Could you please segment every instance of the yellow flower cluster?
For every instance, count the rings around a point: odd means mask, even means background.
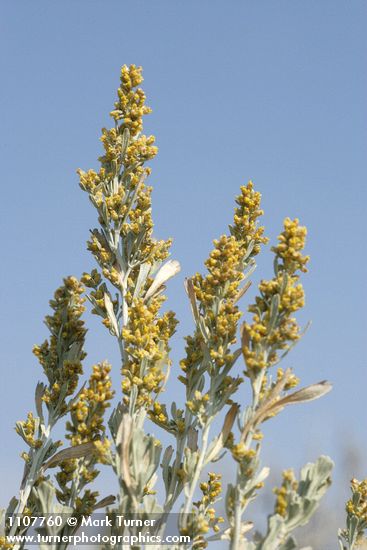
[[[222,478],[221,474],[217,474],[210,472],[208,475],[208,482],[203,482],[200,484],[200,488],[203,494],[201,501],[204,505],[215,503],[219,497],[221,493],[222,489],[221,478]]]
[[[268,376],[264,373],[262,380],[261,387],[259,393],[259,402],[267,400],[270,396],[273,389],[275,385],[284,379],[284,371],[281,367],[277,367],[277,372],[276,379],[269,383],[272,377]],[[284,386],[283,391],[287,391],[294,388],[299,385],[300,379],[294,374],[292,373],[287,376],[287,381]],[[274,415],[272,415],[271,413],[270,416],[265,418],[269,418]],[[281,395],[276,398],[280,399]]]
[[[166,407],[165,405],[155,401],[152,407],[148,412],[150,419],[156,424],[163,428],[167,431],[175,435],[179,434],[183,434],[185,430],[184,411],[183,409],[177,409],[175,412],[174,418],[169,419]]]
[[[360,522],[365,524],[367,528],[367,478],[361,482],[354,478],[353,478],[351,482],[351,487],[354,497],[349,500],[346,505],[346,510],[349,515],[357,517]],[[356,498],[356,494],[358,494],[358,498]]]
[[[106,176],[105,172],[102,168],[99,174],[95,170],[91,169],[86,172],[78,168],[79,181],[80,187],[85,191],[89,193],[94,194],[94,196],[98,196],[97,193],[100,189]],[[100,191],[100,196],[102,199],[102,195]]]
[[[152,409],[149,412],[149,416],[157,423],[163,425],[167,425],[168,421],[168,417],[166,407],[158,402],[154,402]]]
[[[105,410],[110,406],[110,402],[113,396],[112,383],[109,374],[112,368],[106,361],[93,366],[92,373],[89,379],[88,387],[82,389],[76,402],[72,405],[71,414],[71,422],[67,422],[67,428],[70,433],[67,437],[71,440],[72,445],[77,445],[89,441],[99,440],[105,430],[103,419]]]
[[[9,550],[13,548],[14,548],[14,544],[7,541],[7,538],[3,536],[0,536],[0,549],[3,550]]]
[[[45,322],[51,334],[50,339],[39,346],[34,346],[33,351],[42,366],[49,381],[49,385],[44,392],[43,400],[49,408],[58,409],[63,415],[66,411],[65,397],[73,394],[77,386],[79,376],[82,372],[82,361],[86,355],[83,350],[86,331],[81,316],[85,309],[84,305],[85,299],[81,296],[85,289],[75,277],[68,277],[64,279],[64,284],[54,293],[54,299],[50,301],[50,305],[54,312],[52,316],[47,316]]]
[[[207,412],[208,414],[208,406],[210,399],[210,395],[208,392],[203,394],[196,389],[193,393],[192,398],[186,401],[187,408],[196,416],[201,424],[204,425],[208,419]],[[226,375],[218,386],[216,393],[216,399],[221,402],[229,405],[233,403],[230,396],[235,393],[238,387],[243,381],[243,379],[239,377],[234,377]],[[184,378],[183,382],[185,382]]]
[[[240,477],[240,485],[238,487],[241,497],[241,503],[244,508],[253,497],[258,489],[259,490],[265,485],[262,481],[247,487],[247,491],[242,491],[239,487],[245,487],[248,482],[252,479],[258,467],[260,444],[258,443],[255,449],[248,446],[242,441],[235,443],[233,434],[231,431],[224,446],[230,451],[233,458],[237,463],[238,465]],[[235,516],[235,490],[228,492],[227,501],[227,507],[229,516]],[[259,441],[263,438],[263,434],[257,429],[253,435],[253,441]]]
[[[95,229],[88,246],[102,269],[104,275],[116,287],[121,288],[119,259],[105,236],[112,233],[115,243],[118,236],[122,239],[122,255],[125,261],[131,263],[155,262],[166,258],[172,241],[158,241],[153,238],[153,224],[151,214],[151,188],[145,185],[144,180],[150,173],[150,168],[145,168],[144,164],[154,158],[157,153],[154,136],[141,135],[143,124],[143,116],[151,112],[150,108],[145,105],[145,93],[138,87],[143,81],[141,68],[131,65],[122,67],[117,101],[111,115],[115,121],[115,127],[109,130],[103,128],[101,139],[105,153],[99,159],[102,165],[98,173],[94,170],[85,171],[78,170],[81,188],[86,191],[97,210],[104,235]]]
[[[231,448],[231,452],[234,459],[239,462],[244,462],[242,461],[250,462],[256,455],[256,450],[247,448],[245,444],[242,441],[241,443],[233,445]]]
[[[214,249],[205,263],[209,273],[204,277],[200,274],[196,274],[193,278],[196,298],[203,306],[208,307],[212,306],[215,299],[220,291],[220,298],[224,299],[233,300],[237,293],[239,284],[243,277],[242,270],[240,270],[242,256],[240,244],[233,236],[222,235],[219,240],[214,240]]]
[[[72,406],[70,415],[72,419],[67,422],[68,438],[73,446],[92,441],[95,443],[95,452],[81,461],[73,459],[62,462],[60,466],[60,470],[56,476],[58,482],[61,489],[57,494],[59,500],[63,503],[67,503],[72,491],[70,485],[78,475],[78,482],[81,487],[94,480],[98,473],[94,466],[98,462],[104,463],[109,450],[109,440],[103,439],[105,431],[104,418],[105,411],[109,406],[114,393],[112,389],[112,383],[109,375],[111,367],[106,361],[93,366],[92,373],[89,380],[88,386],[82,389],[77,400]],[[95,503],[98,493],[93,493],[86,491],[81,499],[79,496],[79,503],[85,512],[87,508],[87,501]]]
[[[42,445],[42,441],[38,437],[38,430],[36,424],[36,420],[34,417],[32,412],[29,412],[27,416],[27,420],[17,422],[15,429],[16,431],[25,441],[31,448],[38,448]],[[27,461],[29,457],[27,453],[22,453],[22,457]]]
[[[149,278],[140,287],[140,292],[135,292],[141,265],[147,263],[158,265],[168,257],[172,240],[156,240],[153,236],[153,227],[151,197],[152,189],[144,183],[152,170],[144,165],[153,159],[158,152],[154,136],[143,135],[143,117],[152,111],[147,107],[145,94],[140,86],[143,81],[141,66],[122,66],[115,108],[110,114],[114,120],[114,127],[110,129],[103,128],[101,137],[104,153],[99,159],[101,166],[99,170],[78,171],[81,188],[88,193],[91,201],[97,210],[101,229],[92,231],[88,246],[100,267],[101,274],[94,270],[89,274],[85,273],[82,280],[91,290],[90,296],[94,306],[92,312],[102,317],[104,325],[121,340],[125,340],[125,357],[122,368],[123,379],[122,386],[127,402],[133,387],[137,387],[138,393],[136,405],[150,407],[154,400],[153,395],[160,391],[164,378],[163,367],[168,364],[167,354],[169,350],[168,341],[174,330],[176,323],[171,312],[159,317],[158,312],[161,302],[152,300],[147,305],[140,300],[151,283]],[[105,295],[110,295],[101,275],[119,290],[128,309],[129,320],[121,334],[116,334],[116,328],[106,310]],[[122,305],[111,297],[112,305],[118,317]],[[129,274],[125,273],[129,265]]]
[[[260,252],[260,245],[268,242],[267,238],[263,236],[264,231],[264,227],[258,226],[257,222],[259,217],[263,215],[263,210],[260,208],[261,204],[261,194],[255,191],[251,180],[247,185],[240,188],[241,194],[235,198],[238,206],[235,210],[234,218],[234,222],[230,229],[238,242],[244,243],[246,247],[253,246],[251,253],[252,257],[256,255]]]
[[[141,299],[135,300],[129,309],[129,319],[127,325],[122,331],[127,359],[123,365],[122,370],[123,377],[122,386],[123,393],[127,396],[127,403],[134,385],[138,390],[137,407],[150,407],[154,401],[153,396],[160,391],[165,378],[164,367],[169,361],[168,357],[169,347],[168,343],[175,330],[177,323],[173,312],[169,311],[158,317],[159,311],[163,297],[153,298],[148,304]]]
[[[97,176],[91,169],[89,174],[79,170],[79,173],[82,179],[82,185],[84,189],[88,186],[91,188],[89,181],[98,186],[99,180],[108,173],[106,168],[110,165],[117,167],[122,164],[126,167],[130,168],[136,165],[140,167],[133,179],[129,178],[129,184],[134,190],[144,175],[150,175],[150,170],[144,172],[140,166],[148,161],[153,159],[158,153],[158,148],[154,145],[155,141],[155,137],[142,135],[136,138],[124,149],[124,139],[121,128],[117,129],[113,128],[109,130],[103,128],[101,141],[105,150],[105,154],[99,158],[103,168]],[[102,194],[95,196],[102,199]],[[97,186],[96,192],[100,191]]]
[[[297,376],[292,373],[289,377],[287,382],[284,387],[284,391],[287,391],[294,388],[299,385],[300,380]],[[283,369],[279,367],[277,370],[277,381],[279,381],[284,377],[284,373]]]
[[[303,256],[302,253],[307,233],[306,227],[300,226],[298,219],[292,220],[290,218],[286,218],[284,222],[284,230],[280,236],[278,237],[279,243],[273,250],[283,264],[283,269],[291,275],[298,271],[307,272],[306,264],[309,260],[309,256]]]
[[[80,186],[89,196],[98,213],[98,220],[101,228],[92,231],[88,246],[100,267],[100,273],[94,270],[89,274],[85,273],[82,280],[91,290],[90,297],[94,307],[92,312],[102,317],[104,325],[120,340],[124,356],[122,369],[123,379],[122,386],[127,402],[134,386],[138,391],[136,406],[149,408],[154,400],[152,396],[160,391],[164,377],[163,367],[168,364],[168,340],[174,331],[176,323],[172,313],[158,315],[163,299],[152,299],[145,303],[142,299],[152,282],[150,276],[141,281],[141,265],[150,264],[156,269],[169,255],[171,240],[156,240],[153,236],[153,227],[151,198],[152,188],[144,184],[152,169],[144,165],[154,158],[158,152],[154,136],[143,135],[143,117],[152,111],[146,104],[146,97],[140,86],[143,81],[142,68],[132,65],[122,67],[115,109],[110,113],[114,121],[114,128],[103,129],[101,140],[105,152],[99,159],[101,166],[99,170],[79,171]],[[121,334],[117,334],[116,324],[108,313],[104,296],[111,296],[101,275],[118,289],[119,301],[111,299],[113,309],[118,320],[122,319],[124,326]]]
[[[239,297],[239,287],[244,278],[244,270],[251,262],[253,257],[259,252],[261,243],[268,242],[263,235],[264,228],[258,226],[258,219],[263,213],[260,207],[261,194],[254,190],[252,182],[241,188],[241,193],[236,200],[238,206],[235,211],[233,224],[230,228],[230,236],[223,235],[219,240],[214,241],[214,249],[205,263],[208,273],[205,277],[197,273],[192,280],[196,298],[208,332],[208,346],[212,361],[216,368],[220,368],[231,363],[234,359],[228,347],[236,342],[237,327],[241,314],[236,303]],[[198,329],[193,337],[187,337],[186,358],[181,361],[181,367],[188,377],[190,369],[194,369],[203,361],[203,335]]]
[[[212,505],[220,498],[222,491],[221,475],[210,472],[208,475],[208,481],[200,484],[200,488],[202,492],[202,496],[200,500],[194,503],[194,509],[184,528],[181,529],[181,534],[189,534],[193,541],[193,548],[198,549],[203,549],[207,547],[208,543],[204,537],[211,529],[217,533],[220,529],[219,524],[224,522],[224,518],[220,516],[217,517],[215,509]]]
[[[86,273],[83,273],[83,275],[81,279],[82,283],[87,287],[92,288],[96,288],[101,282],[101,276],[96,269],[93,269],[91,273],[90,274]]]
[[[149,114],[152,110],[145,105],[146,96],[142,89],[137,88],[143,81],[142,72],[142,68],[131,64],[128,68],[125,64],[121,70],[121,74],[120,79],[121,83],[118,92],[118,99],[115,103],[115,109],[110,113],[116,122],[123,120],[123,125],[129,129],[131,135],[135,136],[141,132],[142,128],[142,119],[143,115]]]
[[[244,355],[249,374],[268,367],[278,362],[278,351],[288,349],[292,343],[299,338],[299,326],[293,314],[304,306],[304,291],[299,279],[298,271],[305,272],[309,257],[301,255],[305,244],[306,228],[299,226],[299,222],[296,218],[293,222],[287,218],[284,223],[284,230],[278,238],[280,243],[277,247],[272,247],[275,254],[275,275],[273,279],[261,281],[259,285],[260,295],[256,297],[254,304],[249,307],[249,311],[253,313],[252,324],[245,323],[245,331],[248,342],[244,349]]]
[[[275,506],[275,512],[283,517],[286,517],[288,509],[289,503],[289,496],[291,491],[297,490],[298,484],[292,469],[283,471],[283,480],[282,484],[280,488],[275,488],[273,492],[277,495]]]
[[[203,417],[203,421],[205,421],[206,405],[209,401],[210,397],[208,393],[203,394],[199,391],[197,389],[194,393],[193,400],[191,401],[187,401],[186,404],[190,411],[197,416]]]
[[[77,497],[75,500],[74,510],[77,515],[82,515],[86,516],[92,514],[99,495],[98,491],[91,491],[90,489],[86,489],[82,497]]]
[[[154,145],[155,141],[155,136],[149,136],[141,135],[127,147],[126,152],[125,161],[126,165],[142,164],[152,159],[156,156],[158,152],[158,148]],[[149,170],[148,175],[151,174]]]

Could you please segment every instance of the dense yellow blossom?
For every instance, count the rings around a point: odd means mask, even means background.
[[[292,220],[290,218],[286,218],[284,222],[284,230],[278,238],[279,244],[272,249],[282,262],[283,267],[286,272],[292,275],[298,271],[306,272],[307,270],[306,265],[309,260],[309,256],[303,256],[302,253],[306,239],[307,231],[306,227],[300,226],[298,219]]]
[[[123,121],[123,127],[129,129],[131,135],[135,136],[141,132],[142,128],[142,116],[148,114],[152,111],[145,104],[146,97],[144,91],[137,87],[143,82],[142,71],[141,67],[137,67],[133,65],[128,66],[124,65],[121,70],[121,74],[120,79],[121,83],[118,92],[118,99],[115,103],[115,109],[111,112],[111,116],[117,121]]]
[[[164,367],[169,361],[168,357],[169,347],[168,342],[175,330],[177,322],[172,312],[166,312],[161,317],[157,316],[163,298],[159,297],[152,300],[147,304],[141,299],[135,301],[129,309],[129,319],[126,327],[121,331],[125,344],[125,350],[127,358],[122,367],[123,380],[122,389],[128,400],[133,387],[136,387],[138,392],[137,405],[150,407],[153,401],[153,396],[159,392],[165,377]]]
[[[145,93],[138,87],[143,81],[141,67],[132,66],[122,66],[117,101],[111,115],[115,121],[115,126],[110,129],[103,129],[101,139],[105,153],[99,159],[101,166],[98,172],[92,169],[87,171],[78,170],[81,188],[88,193],[92,202],[97,209],[99,222],[104,230],[104,235],[95,229],[89,242],[88,246],[103,270],[103,274],[117,287],[121,286],[119,258],[111,242],[106,239],[106,235],[113,235],[114,240],[118,234],[122,239],[122,255],[126,261],[130,261],[129,255],[134,251],[134,263],[138,264],[145,261],[153,262],[167,258],[171,241],[156,241],[152,236],[153,226],[151,214],[151,187],[146,186],[144,181],[150,173],[150,167],[144,167],[145,163],[153,159],[157,153],[154,136],[146,136],[141,133],[143,126],[143,116],[150,113],[151,109],[145,105]],[[135,235],[139,240],[139,245],[132,251],[131,243],[127,244]]]
[[[89,274],[85,273],[82,280],[91,289],[90,296],[93,306],[92,312],[102,317],[103,323],[120,341],[120,349],[124,348],[122,371],[123,376],[122,387],[127,402],[133,388],[137,389],[136,407],[150,407],[161,388],[165,377],[164,368],[168,363],[168,341],[174,330],[176,323],[171,312],[160,315],[159,310],[164,299],[152,299],[145,303],[144,296],[152,281],[148,275],[143,282],[139,278],[141,266],[150,265],[153,271],[168,257],[172,240],[158,240],[153,237],[153,226],[151,200],[152,188],[144,183],[152,170],[144,165],[158,154],[154,136],[143,135],[143,117],[152,111],[147,107],[145,94],[140,87],[143,80],[141,67],[132,66],[122,66],[115,108],[110,114],[114,120],[114,127],[102,130],[101,141],[105,152],[99,159],[101,165],[99,170],[78,171],[81,188],[88,193],[90,199],[97,210],[100,229],[94,229],[88,242],[88,247],[98,263],[100,271],[94,270]],[[115,315],[120,320],[123,307],[124,315],[119,329],[107,311],[106,294],[110,299]],[[120,302],[112,296],[102,278],[111,283],[120,292]]]
[[[165,285],[179,270],[178,262],[170,261],[162,265],[169,255],[171,240],[158,240],[153,236],[152,187],[145,184],[152,171],[147,165],[158,153],[154,138],[143,134],[143,117],[151,112],[140,84],[143,80],[141,67],[122,66],[116,103],[110,114],[113,120],[112,128],[102,128],[100,168],[79,171],[80,186],[87,194],[96,211],[99,227],[91,230],[88,247],[99,267],[83,275],[81,282],[69,276],[50,302],[54,314],[45,317],[51,338],[33,349],[48,378],[49,386],[39,383],[36,389],[36,416],[29,412],[26,420],[17,423],[16,431],[30,447],[22,453],[25,465],[19,500],[13,514],[32,516],[53,498],[50,468],[57,465],[57,500],[79,518],[105,506],[111,519],[117,512],[137,513],[143,517],[149,511],[161,511],[162,529],[167,515],[185,494],[179,520],[181,534],[190,534],[192,548],[206,548],[210,541],[230,540],[230,547],[267,545],[258,532],[248,539],[246,534],[253,522],[243,520],[245,509],[263,485],[270,469],[260,468],[261,424],[288,404],[305,401],[319,396],[331,387],[323,382],[284,397],[300,380],[289,370],[269,371],[301,335],[294,315],[304,304],[304,290],[299,280],[300,274],[307,271],[308,256],[303,255],[307,230],[296,220],[286,219],[275,248],[274,278],[260,281],[258,295],[248,311],[253,315],[241,332],[241,342],[236,346],[241,313],[238,303],[249,287],[256,256],[267,239],[258,219],[262,216],[261,197],[251,182],[241,187],[228,233],[217,239],[205,263],[206,274],[196,273],[186,285],[195,322],[195,333],[186,339],[186,357],[181,362],[186,393],[185,409],[178,409],[174,399],[168,414],[167,406],[157,401],[165,385],[169,364],[169,343],[177,324],[173,311],[162,313]],[[290,531],[298,525],[318,502],[320,493],[331,481],[322,474],[330,471],[331,461],[324,456],[316,466],[310,464],[302,471],[299,488],[292,470],[284,471],[282,486],[274,490],[276,495],[275,512],[287,520],[269,518],[270,545],[291,544]],[[75,396],[85,354],[83,349],[86,331],[81,316],[84,310],[83,285],[88,287],[93,313],[100,316],[104,325],[118,341],[121,363],[123,398],[110,417],[111,441],[107,439],[104,415],[113,397],[109,363],[94,364],[88,383]],[[222,495],[221,474],[209,473],[207,481],[200,482],[203,470],[221,458],[227,448],[236,464],[236,481],[227,486],[225,502],[228,525],[221,530],[222,517],[216,515],[215,505]],[[348,524],[360,536],[367,525],[367,481],[352,480],[353,497],[347,502]],[[97,464],[110,464],[119,478],[119,493],[117,497],[110,495],[97,504],[98,493],[85,487],[99,475]],[[251,379],[252,401],[243,411],[232,399],[243,379],[230,374],[242,351],[246,366],[245,375]],[[176,449],[170,445],[161,456],[162,444],[144,431],[145,415],[176,438]],[[70,415],[66,428],[71,447],[63,453],[55,453],[61,442],[52,440],[51,428],[67,411]],[[166,498],[162,507],[152,496],[159,466],[163,469]],[[214,436],[210,431],[226,405],[230,405],[220,432]],[[0,536],[0,547],[8,548],[5,538]],[[201,492],[200,500],[193,502],[199,485]],[[232,429],[240,433],[237,443]],[[116,500],[116,509],[108,508]]]
[[[73,394],[77,386],[79,376],[82,372],[82,361],[85,356],[83,349],[86,331],[84,323],[80,318],[85,309],[84,304],[85,298],[81,296],[85,290],[76,277],[68,277],[64,279],[64,284],[54,293],[54,299],[50,301],[50,306],[54,311],[53,315],[46,316],[45,322],[51,334],[50,339],[39,346],[34,346],[33,351],[42,366],[49,381],[49,385],[44,392],[43,399],[49,408],[57,408],[60,413],[66,412],[65,397]]]
[[[304,291],[302,285],[299,281],[299,272],[304,272],[309,258],[301,254],[305,244],[306,228],[299,226],[299,221],[287,218],[284,223],[284,230],[278,238],[280,244],[273,248],[275,255],[275,277],[270,280],[262,280],[259,285],[260,294],[256,297],[255,302],[249,307],[249,311],[253,313],[252,323],[246,323],[244,328],[248,342],[244,348],[244,355],[249,374],[273,365],[278,361],[280,350],[287,350],[300,336],[299,326],[293,314],[304,306]]]
[[[236,341],[236,330],[241,314],[236,303],[240,284],[244,277],[243,270],[252,257],[258,253],[260,244],[267,241],[263,236],[263,228],[257,226],[257,218],[263,213],[259,208],[261,194],[254,191],[252,181],[241,188],[241,195],[236,199],[239,206],[235,211],[234,221],[230,236],[223,235],[220,239],[214,241],[214,248],[205,264],[209,272],[205,277],[198,273],[192,279],[195,291],[195,295],[208,328],[209,337],[213,344],[210,348],[212,358],[219,368],[234,359],[227,347]],[[202,336],[198,330],[193,338],[187,337],[187,357],[181,363],[184,372],[202,360]],[[249,249],[250,243],[254,244],[253,248]]]
[[[103,422],[104,411],[110,406],[110,402],[113,396],[112,383],[109,375],[111,367],[106,361],[93,366],[92,373],[89,379],[89,383],[87,387],[83,388],[79,394],[78,399],[72,406],[71,413],[71,422],[68,422],[67,426],[69,433],[67,437],[71,440],[72,445],[77,445],[87,441],[92,441],[99,438],[105,430]]]
[[[95,467],[96,462],[106,462],[106,456],[109,452],[109,441],[103,438],[105,433],[104,416],[105,411],[109,406],[113,396],[112,383],[109,375],[111,368],[107,361],[93,366],[92,372],[90,376],[88,386],[81,390],[77,401],[73,403],[70,415],[70,419],[67,423],[67,437],[73,446],[92,441],[95,445],[95,451],[89,456],[81,460],[72,459],[62,462],[56,478],[61,489],[57,494],[60,501],[67,504],[72,494],[72,483],[77,481],[79,490],[94,479],[99,474]],[[91,505],[95,503],[98,493],[86,491],[82,497],[78,497],[79,506],[84,512],[90,509]]]
[[[179,378],[189,388],[203,367],[213,375],[231,367],[235,359],[231,346],[236,343],[238,324],[241,314],[237,303],[241,295],[241,284],[245,278],[245,270],[253,264],[253,258],[258,254],[261,244],[268,241],[263,235],[264,228],[258,225],[258,219],[263,213],[260,207],[261,194],[254,190],[252,181],[242,188],[237,200],[233,223],[230,227],[230,235],[224,235],[214,242],[214,248],[205,263],[208,272],[205,276],[198,273],[191,279],[199,313],[202,319],[202,327],[197,326],[194,335],[186,337],[186,357],[179,364],[186,375]],[[216,390],[216,395],[224,395],[224,400],[229,402],[230,396],[237,388],[242,379],[225,376]],[[189,401],[188,405],[191,411],[205,419],[202,403],[195,403],[195,398]]]
[[[249,181],[247,185],[240,188],[241,194],[236,197],[237,208],[235,209],[234,222],[230,228],[231,234],[235,236],[236,240],[248,249],[252,245],[251,255],[254,256],[260,252],[260,245],[265,243],[269,240],[263,236],[264,231],[264,227],[258,225],[258,218],[264,214],[261,208],[261,194],[254,190],[252,181]]]
[[[207,547],[209,543],[205,540],[205,536],[212,529],[216,534],[220,529],[219,524],[225,521],[221,516],[217,516],[213,505],[217,502],[221,495],[222,491],[221,475],[210,472],[208,475],[208,481],[200,484],[202,495],[200,500],[194,503],[194,507],[190,516],[187,521],[185,527],[181,528],[181,534],[189,534],[193,542],[193,548],[199,549],[203,549]]]

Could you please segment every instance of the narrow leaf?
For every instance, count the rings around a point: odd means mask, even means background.
[[[104,293],[104,302],[109,321],[111,322],[114,331],[116,336],[120,335],[119,334],[119,330],[118,325],[115,314],[113,309],[113,305],[110,297],[108,293]]]
[[[55,467],[61,462],[71,459],[76,459],[84,457],[89,456],[95,451],[95,446],[93,442],[89,442],[71,447],[65,449],[60,451],[51,457],[43,466],[42,470],[44,471],[49,468]]]
[[[104,508],[107,506],[114,504],[116,499],[115,496],[111,495],[110,495],[106,497],[105,497],[96,503],[93,507],[93,511],[97,510],[98,509]]]
[[[321,382],[308,386],[286,396],[275,403],[275,406],[282,406],[292,404],[303,403],[317,399],[321,397],[331,391],[332,387],[331,383],[327,381],[321,381]]]
[[[214,441],[205,458],[205,463],[208,463],[214,460],[218,454],[222,449],[228,437],[233,425],[239,409],[239,405],[233,404],[227,413],[224,422],[222,429],[218,437]]]
[[[242,289],[239,290],[235,298],[234,299],[234,304],[236,304],[244,295],[250,287],[252,283],[250,282],[252,281],[247,281],[247,282]]]
[[[181,268],[179,262],[175,260],[170,260],[164,264],[158,271],[155,277],[153,282],[149,288],[145,296],[144,300],[146,301],[157,293],[164,285],[168,280],[174,276],[179,272]]]

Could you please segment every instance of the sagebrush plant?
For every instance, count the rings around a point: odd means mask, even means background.
[[[171,241],[154,238],[151,205],[152,188],[145,184],[151,170],[147,165],[157,154],[154,137],[143,135],[143,117],[151,112],[142,89],[142,68],[122,66],[118,96],[112,113],[113,127],[102,131],[103,152],[98,170],[79,170],[80,185],[97,211],[98,227],[91,231],[88,247],[99,266],[79,279],[67,276],[49,304],[53,312],[45,318],[50,338],[33,350],[43,370],[46,382],[38,383],[35,392],[35,409],[15,425],[27,448],[22,454],[25,465],[19,493],[3,513],[2,548],[24,548],[23,543],[10,544],[8,535],[24,534],[28,529],[4,521],[8,516],[60,513],[79,518],[104,509],[110,516],[133,513],[142,518],[155,513],[163,536],[168,513],[177,510],[179,532],[192,538],[190,545],[170,545],[170,548],[204,548],[216,541],[233,550],[290,550],[298,547],[292,532],[309,521],[331,481],[332,462],[326,455],[303,467],[297,479],[292,469],[284,471],[280,487],[274,489],[275,501],[265,534],[255,530],[249,506],[264,486],[270,468],[260,466],[262,426],[289,405],[318,399],[332,388],[326,381],[295,390],[300,381],[283,359],[303,334],[294,315],[305,304],[301,276],[307,271],[308,257],[304,254],[306,228],[288,217],[274,247],[274,278],[260,281],[257,298],[249,306],[243,323],[240,305],[249,287],[257,256],[268,240],[261,225],[261,196],[251,182],[241,187],[228,233],[218,237],[205,264],[206,274],[197,273],[185,282],[195,328],[186,339],[186,354],[180,363],[181,375],[175,365],[172,371],[179,378],[185,398],[185,407],[164,403],[163,395],[170,369],[170,340],[178,323],[172,311],[162,311],[166,282],[180,271],[179,262],[169,259]],[[80,385],[83,368],[86,328],[82,317],[87,299],[115,341],[121,355],[121,388],[113,390],[110,375],[111,366],[104,360],[92,366],[87,383]],[[352,498],[347,504],[347,525],[338,535],[341,550],[351,550],[362,543],[367,522],[367,482],[352,481]],[[99,472],[99,464],[109,465],[117,475],[116,494],[99,496],[92,484]],[[229,486],[222,488],[220,459],[227,453],[232,457],[235,474]],[[148,432],[147,419],[169,434],[173,443],[163,450],[161,442]],[[65,418],[68,446],[60,451],[61,441],[53,439],[53,427]],[[122,397],[107,421],[106,412],[115,393]],[[158,476],[162,476],[165,493],[160,499],[154,490]],[[244,406],[242,385],[250,386],[252,399]],[[217,502],[222,498],[225,503],[225,518],[217,514]],[[75,527],[63,526],[63,534],[75,533]],[[56,526],[45,526],[45,532],[53,534]],[[54,549],[67,548],[67,543],[53,544]]]

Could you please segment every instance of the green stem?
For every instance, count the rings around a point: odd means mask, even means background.
[[[21,485],[19,495],[19,502],[13,514],[13,517],[23,514],[25,508],[34,485],[38,478],[43,464],[43,460],[46,453],[51,442],[51,429],[55,422],[51,417],[49,424],[42,434],[41,436],[42,446],[35,450],[33,453],[31,466]],[[8,536],[12,536],[15,534],[17,527],[17,523],[14,521]],[[17,550],[20,546],[19,544],[15,545],[13,550]]]
[[[182,514],[185,516],[190,512],[194,495],[202,470],[204,466],[204,462],[207,449],[210,429],[210,421],[205,426],[203,431],[202,440],[202,445],[195,471],[193,478],[191,482],[188,494],[185,499],[185,502]]]
[[[242,516],[245,508],[242,503],[242,492],[240,486],[240,481],[241,475],[239,464],[237,467],[234,512],[234,525],[230,545],[230,550],[238,550],[241,537]],[[259,373],[259,374],[253,383],[253,398],[251,407],[253,413],[249,420],[251,422],[258,404],[261,388],[266,371],[264,370]],[[244,442],[246,447],[250,447],[252,443],[252,436],[253,438],[252,430],[249,430],[248,435]]]

